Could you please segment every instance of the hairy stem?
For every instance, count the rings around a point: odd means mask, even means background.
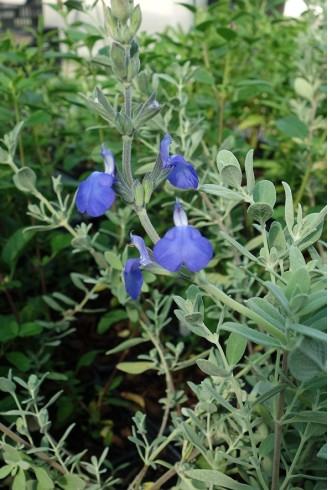
[[[143,227],[147,234],[154,244],[156,244],[160,239],[160,238],[158,234],[152,224],[145,208],[139,208],[135,207],[135,211],[138,216],[141,223]]]
[[[280,461],[281,455],[282,425],[281,421],[283,414],[285,398],[285,388],[279,394],[278,404],[276,418],[275,423],[274,444],[273,467],[272,477],[271,490],[279,490]],[[282,360],[282,366],[280,379],[283,380],[287,375],[288,367],[287,362],[288,356],[288,352],[284,350]]]
[[[131,167],[131,156],[132,140],[132,136],[124,135],[123,138],[122,166],[123,174],[125,179],[129,186],[132,186],[133,182],[133,177]],[[124,105],[125,115],[129,118],[131,118],[132,112],[132,90],[131,83],[126,83],[124,87]]]

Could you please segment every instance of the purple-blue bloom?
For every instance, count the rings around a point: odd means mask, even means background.
[[[163,238],[156,243],[153,250],[155,261],[164,268],[172,272],[177,272],[184,264],[191,272],[196,272],[206,267],[213,256],[213,248],[210,242],[205,238],[201,234],[198,230],[188,225],[188,220],[185,212],[181,204],[176,202],[173,215],[175,226],[166,233]]]
[[[131,240],[132,244],[136,246],[140,254],[140,258],[130,259],[127,260],[123,273],[124,282],[127,293],[131,296],[132,300],[136,300],[140,295],[143,282],[143,276],[140,267],[147,266],[152,262],[149,256],[144,240],[140,237],[131,233]]]
[[[92,217],[97,217],[102,215],[111,207],[115,200],[115,193],[112,188],[115,178],[115,165],[113,156],[110,150],[103,145],[102,148],[101,154],[104,160],[105,171],[103,172],[95,171],[90,174],[89,177],[80,184],[77,192],[76,201],[76,205],[79,212],[87,214]]]
[[[191,164],[187,163],[184,158],[180,155],[169,155],[169,147],[172,140],[171,136],[168,133],[162,140],[160,146],[160,152],[163,163],[163,169],[172,169],[170,173],[167,178],[172,185],[178,188],[185,189],[198,187],[198,176],[196,171]]]

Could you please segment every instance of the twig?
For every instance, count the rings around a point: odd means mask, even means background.
[[[278,490],[280,469],[281,445],[282,432],[282,428],[281,419],[283,415],[284,406],[285,398],[285,394],[286,390],[284,388],[279,394],[277,413],[275,422],[274,445],[273,467],[272,478],[271,490]],[[288,369],[288,363],[287,365],[288,356],[288,352],[284,350],[282,361],[282,369],[280,378],[286,378]]]
[[[32,448],[32,446],[27,442],[4,425],[0,422],[0,430],[11,439],[27,448]],[[68,473],[66,469],[65,469],[56,461],[52,459],[43,452],[36,452],[35,455],[57,470],[59,472],[64,475]]]

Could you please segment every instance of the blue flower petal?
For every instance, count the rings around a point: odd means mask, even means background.
[[[132,244],[137,248],[140,254],[140,265],[142,266],[146,266],[152,263],[147,249],[144,241],[142,237],[135,235],[134,236],[132,232],[130,235]]]
[[[176,226],[168,231],[162,239],[158,241],[154,247],[154,260],[164,268],[172,272],[176,272],[181,268],[183,264],[192,272],[196,272],[206,267],[213,256],[213,248],[210,242],[205,238],[201,234],[198,230],[190,226]]]
[[[171,157],[170,158],[170,167],[173,167],[173,169],[167,178],[172,185],[178,188],[185,189],[192,188],[196,189],[198,186],[198,176],[196,171],[193,166],[187,163],[181,155],[176,155]]]
[[[164,168],[168,165],[169,161],[169,147],[172,140],[171,136],[168,133],[162,140],[160,144],[160,152]]]
[[[143,276],[140,270],[140,259],[128,259],[125,266],[123,273],[125,288],[128,294],[131,296],[132,300],[136,300],[140,295],[143,282]]]
[[[115,193],[112,188],[113,182],[113,176],[102,172],[95,171],[84,181],[79,186],[76,198],[76,205],[79,212],[87,214],[92,217],[97,217],[105,213],[112,205],[115,199]]]

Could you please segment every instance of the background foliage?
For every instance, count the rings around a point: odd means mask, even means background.
[[[247,307],[264,322],[269,321],[280,331],[288,325],[287,341],[249,326],[247,313],[224,306],[226,300],[199,282],[188,289],[185,279],[145,273],[144,295],[139,303],[130,302],[120,278],[127,255],[130,231],[144,233],[132,210],[118,201],[103,219],[82,220],[72,201],[78,183],[101,164],[100,145],[105,142],[120,162],[121,136],[92,111],[87,100],[94,97],[95,86],[101,87],[116,111],[123,103],[123,88],[111,70],[104,29],[82,22],[67,23],[68,12],[83,5],[68,1],[56,7],[67,24],[60,36],[56,30],[45,33],[41,21],[30,45],[19,43],[9,31],[0,35],[0,75],[2,142],[0,153],[1,233],[0,284],[1,398],[2,430],[6,427],[36,449],[26,454],[13,444],[8,431],[2,446],[3,467],[0,476],[12,488],[72,488],[125,488],[139,485],[137,472],[145,466],[149,471],[144,481],[156,482],[168,470],[177,469],[164,488],[267,488],[272,470],[274,441],[273,428],[282,391],[285,397],[283,459],[284,488],[324,489],[325,481],[322,459],[324,455],[324,331],[325,245],[321,240],[325,191],[325,68],[324,17],[311,9],[298,20],[285,18],[265,1],[220,2],[206,9],[194,10],[194,23],[189,32],[170,28],[158,35],[139,35],[141,70],[133,85],[135,103],[143,101],[155,90],[164,110],[135,133],[132,158],[134,172],[141,177],[153,167],[164,130],[171,132],[174,152],[183,154],[197,169],[201,182],[200,193],[185,192],[180,195],[192,225],[201,228],[217,250],[206,278],[238,303]],[[167,182],[154,195],[147,209],[161,236],[167,230],[175,195]],[[37,193],[31,192],[28,169],[13,180],[13,168],[33,169],[37,177]],[[289,347],[289,374],[279,371],[282,344]],[[42,201],[52,202],[55,221],[42,221]],[[252,185],[250,148],[254,148],[255,180],[272,183]],[[172,410],[169,429],[162,428],[162,411]],[[50,466],[49,457],[54,455],[60,468],[69,468],[69,473]],[[246,187],[255,207],[240,193],[240,184]],[[14,159],[11,166],[6,159],[7,149]],[[44,466],[36,451],[48,457]],[[236,167],[232,177],[224,166]],[[88,55],[81,55],[81,47],[87,47]]]

